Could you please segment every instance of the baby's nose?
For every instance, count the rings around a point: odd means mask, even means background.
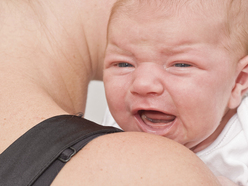
[[[144,96],[149,95],[159,95],[163,93],[164,89],[162,76],[161,76],[164,71],[163,67],[156,64],[148,63],[149,62],[146,63],[141,65],[137,68],[133,74],[133,80],[132,84],[131,89],[130,88],[131,93],[140,95]]]

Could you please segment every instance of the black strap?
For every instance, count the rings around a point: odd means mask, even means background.
[[[101,135],[116,132],[120,132],[121,130],[111,127],[104,127],[79,117],[70,115],[64,115],[62,116],[57,116],[44,121],[37,125],[22,136],[0,155],[0,185],[8,186],[19,185],[17,186],[38,185],[40,183],[44,186],[50,184],[60,170],[71,157],[92,139]]]

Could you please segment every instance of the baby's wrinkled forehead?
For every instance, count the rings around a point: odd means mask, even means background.
[[[137,19],[140,21],[144,20],[145,21],[149,21],[161,19],[169,19],[173,17],[179,18],[184,17],[189,20],[196,16],[205,21],[213,23],[214,26],[221,24],[223,28],[226,27],[226,31],[229,32],[228,19],[228,12],[229,6],[226,2],[226,5],[220,2],[226,1],[224,2],[231,1],[229,0],[195,0],[136,0],[119,0],[115,5],[112,10],[110,21],[110,25],[115,19],[119,20],[124,17],[131,19]]]
[[[142,12],[146,12],[148,13],[154,11],[162,12],[166,15],[174,15],[181,12],[185,10],[189,12],[201,13],[205,13],[208,14],[212,12],[219,13],[224,10],[225,12],[229,6],[230,5],[226,2],[231,2],[231,0],[217,0],[219,1],[213,0],[161,0],[118,0],[114,7],[112,14],[118,13],[116,14],[124,13],[133,14]]]
[[[146,19],[150,17],[151,15],[156,18],[167,18],[181,16],[186,16],[189,20],[191,15],[196,15],[205,20],[209,22],[213,23],[213,26],[218,26],[227,37],[230,41],[226,47],[230,50],[234,50],[231,48],[240,48],[244,49],[248,52],[248,13],[248,0],[119,0],[113,7],[111,16],[109,24],[117,18],[117,20],[123,16],[131,18]],[[234,47],[233,45],[239,45]]]

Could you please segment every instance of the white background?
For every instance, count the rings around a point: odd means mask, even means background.
[[[107,103],[105,97],[103,81],[92,81],[89,85],[88,91],[88,95],[86,105],[85,118],[95,122],[101,124],[103,117],[104,114],[107,107]]]

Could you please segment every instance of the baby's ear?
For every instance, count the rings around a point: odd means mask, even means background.
[[[248,90],[248,55],[246,56],[240,60],[238,66],[237,65],[238,74],[235,85],[232,91],[231,97],[229,101],[229,108],[233,109],[238,107],[241,102],[242,99],[245,94]]]

